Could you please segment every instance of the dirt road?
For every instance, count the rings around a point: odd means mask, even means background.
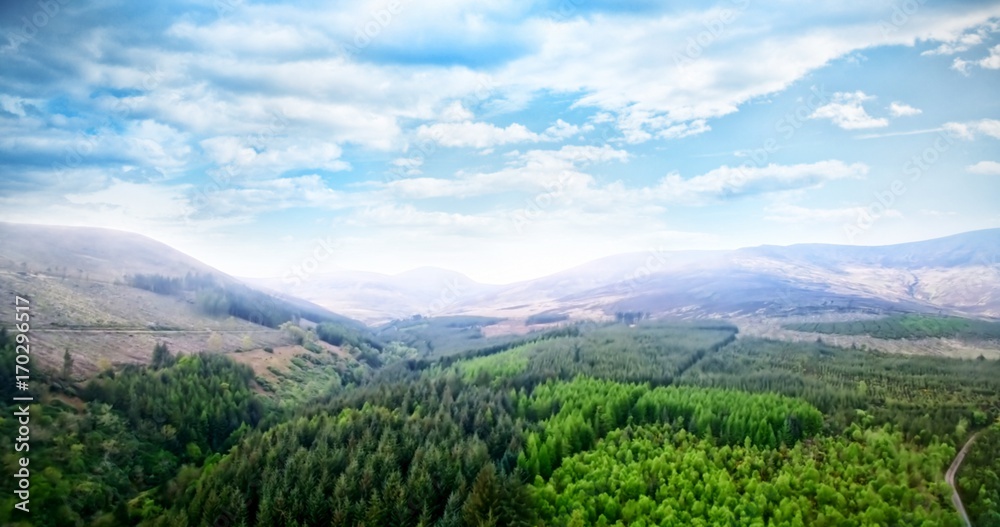
[[[968,440],[956,457],[946,473],[946,481],[953,490],[952,501],[958,511],[962,517],[966,527],[972,527],[972,526],[958,492],[955,482],[955,476],[959,468],[972,444],[978,435],[978,432]]]

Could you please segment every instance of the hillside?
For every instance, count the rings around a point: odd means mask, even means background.
[[[23,271],[57,277],[76,278],[110,282],[121,279],[124,275],[141,273],[183,277],[187,272],[208,273],[227,278],[225,274],[165,244],[142,235],[110,229],[22,224],[0,222],[0,270]]]
[[[261,325],[263,316],[230,316],[225,313],[206,313],[201,304],[205,293],[223,291],[264,302],[266,307],[290,313],[308,314],[308,318],[334,321],[353,327],[364,327],[357,322],[300,299],[256,292],[234,278],[162,243],[141,235],[105,229],[0,223],[0,290],[8,299],[18,294],[31,299],[31,321],[32,353],[42,367],[57,368],[67,348],[74,355],[77,375],[84,376],[95,373],[108,364],[149,362],[155,343],[164,341],[174,352],[227,351],[291,345],[289,337],[273,327]],[[128,284],[131,276],[155,276],[181,278],[189,275],[202,277],[213,284],[210,289],[177,291],[173,294],[160,294]]]

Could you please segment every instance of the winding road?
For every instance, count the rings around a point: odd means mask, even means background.
[[[969,519],[958,492],[955,482],[955,476],[969,449],[976,438],[979,434],[978,433],[971,436],[956,457],[946,473],[945,477],[947,482],[951,487],[953,492],[952,497],[952,501],[958,511],[962,517],[966,527],[973,527]]]

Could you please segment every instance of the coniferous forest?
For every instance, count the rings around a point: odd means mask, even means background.
[[[110,369],[82,384],[51,374],[48,388],[37,387],[33,409],[31,526],[397,526],[401,527],[516,526],[961,526],[944,473],[968,437],[979,434],[957,478],[960,493],[976,526],[1000,525],[997,454],[1000,443],[1000,362],[886,355],[877,351],[741,338],[736,328],[724,323],[630,322],[577,326],[453,354],[431,354],[357,330],[326,324],[299,333],[304,342],[323,340],[350,348],[360,359],[356,364],[305,357],[301,377],[266,384],[249,368],[219,354],[177,355],[158,344],[152,364]],[[18,526],[7,478],[0,522]],[[0,332],[3,365],[14,364],[14,339]],[[0,422],[3,438],[17,436],[11,407]],[[3,370],[0,390],[10,390],[12,371]],[[324,383],[300,382],[310,375],[322,376]]]

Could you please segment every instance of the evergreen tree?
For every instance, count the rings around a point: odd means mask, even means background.
[[[70,353],[69,348],[65,348],[63,358],[63,362],[61,374],[63,379],[71,380],[73,373],[74,363],[74,359]]]

